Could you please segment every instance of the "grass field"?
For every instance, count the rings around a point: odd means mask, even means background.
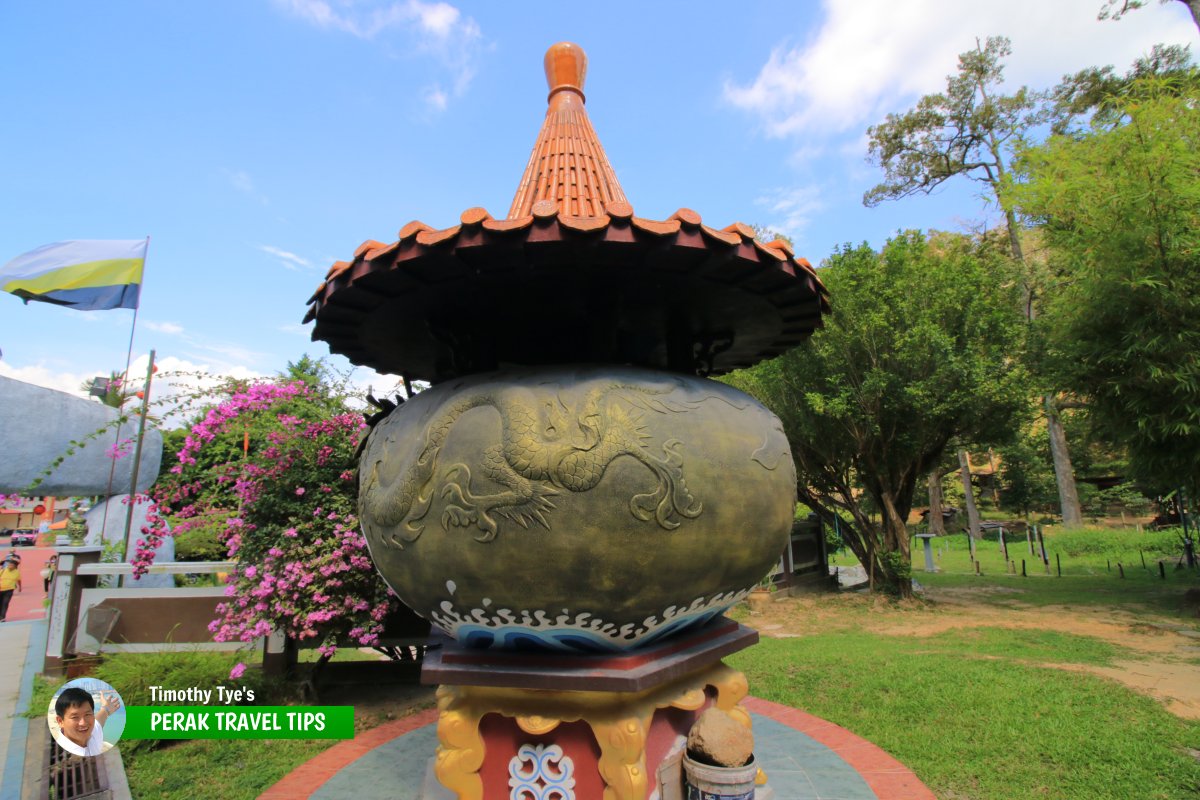
[[[1046,535],[1050,574],[1022,537],[1009,540],[1008,554],[1016,574],[1006,564],[998,540],[978,542],[974,554],[983,574],[977,577],[964,535],[935,540],[937,574],[925,573],[919,548],[914,554],[914,577],[924,590],[913,601],[889,602],[859,594],[825,598],[791,598],[775,604],[761,619],[739,611],[742,620],[765,629],[761,644],[729,660],[747,673],[754,694],[808,710],[871,740],[909,766],[943,800],[1200,798],[1200,625],[1196,615],[1200,585],[1195,572],[1178,568],[1175,535],[1098,530]],[[840,556],[833,563],[851,567],[855,562]]]

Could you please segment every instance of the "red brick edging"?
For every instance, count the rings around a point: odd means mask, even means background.
[[[861,776],[878,798],[885,800],[937,800],[936,796],[908,768],[877,746],[840,726],[791,707],[753,697],[748,697],[741,703],[751,712],[767,717],[807,735],[833,751]]]
[[[437,721],[438,712],[435,707],[357,734],[353,740],[344,741],[323,752],[298,767],[260,795],[258,800],[303,800],[309,797],[319,788],[345,767],[375,748],[400,736]]]
[[[934,794],[906,767],[877,746],[837,725],[794,708],[748,696],[742,703],[750,711],[788,726],[814,739],[834,752],[861,776],[876,796],[885,800],[937,800]],[[305,800],[341,770],[376,747],[437,720],[437,709],[429,709],[358,734],[354,739],[339,743],[298,767],[260,795],[258,800]]]

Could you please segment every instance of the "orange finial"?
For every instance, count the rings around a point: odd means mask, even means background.
[[[569,42],[560,42],[553,45],[548,49],[544,58],[544,67],[547,81],[550,91],[548,100],[561,92],[573,92],[584,98],[583,90],[587,67],[587,56],[579,45]]]
[[[622,189],[588,118],[584,103],[583,89],[587,66],[587,57],[577,44],[561,42],[550,47],[543,60],[550,91],[546,116],[509,211],[508,220],[532,216],[546,222],[560,215],[570,218],[596,219],[605,216],[606,204],[627,202]]]

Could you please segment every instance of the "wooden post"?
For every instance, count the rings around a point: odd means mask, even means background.
[[[928,533],[936,535],[944,535],[945,531],[943,515],[943,510],[941,480],[943,475],[935,468],[927,475],[927,484],[929,499],[929,513],[927,527]]]
[[[1139,547],[1139,553],[1141,560],[1143,568],[1143,569],[1147,569],[1147,568],[1144,556],[1144,552]]]
[[[1164,565],[1161,559],[1158,564],[1160,574],[1160,578],[1164,580],[1166,579],[1166,574]]]
[[[1028,524],[1026,526],[1027,541],[1030,555],[1035,555],[1033,540],[1033,526]]]
[[[964,490],[964,503],[967,511],[970,536],[974,538],[982,537],[980,516],[974,498],[969,455],[965,449],[960,448],[957,453],[960,465],[960,475]]]
[[[1062,577],[1061,560],[1060,556],[1057,552],[1056,557],[1057,577]]]
[[[1022,558],[1021,565],[1021,573],[1022,577],[1027,577],[1026,566],[1026,560]]]
[[[297,649],[294,641],[290,639],[281,631],[276,630],[263,638],[263,650],[262,667],[265,674],[277,677],[286,677],[292,674],[297,662]]]
[[[1118,566],[1119,574],[1120,579],[1124,579],[1125,577],[1123,566],[1119,561],[1117,565]]]
[[[974,561],[975,575],[977,576],[981,576],[981,571],[980,562],[976,560]]]

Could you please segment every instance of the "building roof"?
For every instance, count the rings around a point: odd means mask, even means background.
[[[402,227],[395,242],[364,241],[349,261],[335,262],[311,299],[305,322],[316,320],[312,336],[359,365],[432,382],[507,366],[564,363],[624,363],[693,374],[714,374],[745,367],[795,346],[820,325],[828,295],[808,260],[795,257],[785,240],[759,243],[752,228],[738,222],[721,228],[704,225],[698,213],[684,207],[663,221],[639,218],[626,198],[587,115],[583,90],[587,60],[579,46],[560,42],[547,52],[548,111],[506,218],[497,219],[478,206],[464,211],[458,225],[440,230],[415,220]]]

